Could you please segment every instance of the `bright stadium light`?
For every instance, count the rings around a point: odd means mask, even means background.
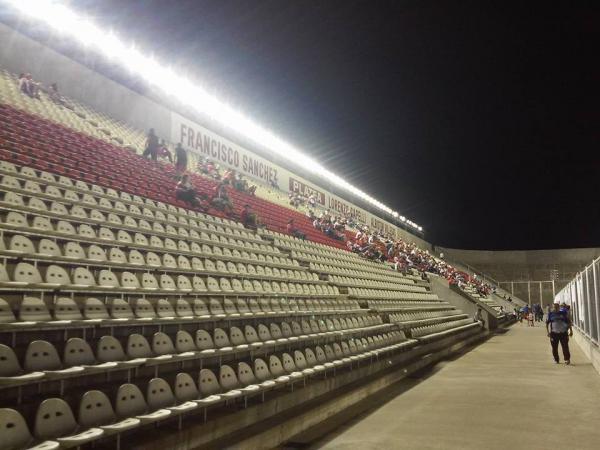
[[[237,134],[256,143],[274,153],[327,180],[337,187],[341,188],[394,217],[398,216],[392,209],[330,171],[289,143],[216,98],[198,84],[176,74],[174,70],[143,54],[132,45],[126,44],[111,31],[102,29],[91,21],[70,9],[59,1],[49,0],[26,1],[22,0],[0,0],[10,5],[24,15],[45,23],[51,28],[60,33],[69,36],[85,47],[93,48],[112,61],[120,65],[183,104],[190,106],[197,111],[210,117],[222,126],[231,129]],[[416,228],[416,224],[406,221],[412,225]],[[400,217],[403,222],[406,218]]]

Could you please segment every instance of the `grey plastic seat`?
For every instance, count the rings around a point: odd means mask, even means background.
[[[163,378],[154,378],[148,383],[147,388],[146,397],[148,404],[150,410],[156,410],[162,408],[169,410],[174,414],[179,414],[187,412],[197,408],[198,404],[192,401],[188,401],[178,404],[170,386]]]
[[[40,298],[27,296],[23,300],[19,308],[19,320],[27,322],[50,322],[52,319],[49,311],[44,301]]]
[[[213,372],[209,369],[201,369],[199,375],[198,387],[202,398],[196,402],[202,406],[207,406],[211,404],[217,403],[224,399],[221,394],[222,390],[217,378]]]
[[[177,401],[181,403],[191,401],[196,401],[200,398],[200,393],[192,377],[188,373],[182,372],[176,375],[174,386],[174,394]]]
[[[64,447],[77,447],[100,438],[104,432],[98,428],[90,428],[78,434],[72,434],[77,431],[78,427],[70,407],[65,401],[59,398],[51,398],[43,401],[39,406],[35,417],[34,434],[40,439],[55,439]]]
[[[65,345],[63,359],[65,366],[69,367],[74,366],[82,366],[87,372],[104,371],[115,368],[119,364],[115,361],[113,361],[102,363],[98,363],[95,358],[91,348],[87,342],[80,338],[70,338]]]
[[[107,435],[114,434],[138,427],[140,424],[140,420],[136,418],[127,418],[118,422],[115,412],[109,399],[106,394],[98,390],[92,390],[84,393],[79,405],[78,420],[79,425],[85,428],[97,427],[103,430]]]
[[[64,297],[60,297],[55,300],[54,306],[54,318],[59,321],[68,322],[84,320],[80,310],[75,302],[72,298]]]
[[[59,448],[60,444],[55,441],[45,441],[33,447],[31,445],[34,440],[24,419],[20,413],[13,409],[7,408],[0,408],[0,434],[2,437],[1,445],[3,450],[14,450],[26,448],[30,450],[53,450]]]
[[[24,363],[25,370],[31,372],[40,371],[45,372],[48,377],[68,375],[83,372],[84,368],[80,366],[75,366],[64,368],[58,355],[56,348],[49,342],[41,340],[33,340],[28,346],[25,354]]]
[[[230,399],[237,398],[245,393],[240,390],[241,386],[237,378],[236,372],[228,365],[221,365],[219,372],[219,378],[220,384],[223,390],[222,397],[226,399]],[[247,392],[251,390],[245,391]]]
[[[146,362],[144,358],[136,359],[129,359],[126,355],[121,343],[113,336],[102,336],[98,341],[96,353],[97,360],[102,363],[109,362],[116,362],[119,366],[134,367]]]
[[[3,344],[0,344],[0,385],[6,385],[17,384],[30,381],[43,379],[45,375],[42,371],[37,371],[25,373],[22,368],[13,349]]]
[[[120,386],[116,394],[115,411],[118,417],[122,419],[129,418],[138,418],[142,424],[157,422],[171,416],[171,410],[159,409],[148,414],[148,406],[139,388],[133,384],[127,383]]]
[[[20,235],[13,235],[9,242],[8,252],[12,253],[21,254],[28,254],[32,255],[36,253],[34,245],[32,241],[28,237]]]
[[[111,319],[106,308],[106,307],[102,301],[96,298],[91,297],[84,299],[83,312],[83,316],[86,321],[93,321],[98,322]]]

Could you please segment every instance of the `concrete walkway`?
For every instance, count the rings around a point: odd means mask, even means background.
[[[344,425],[309,447],[315,449],[408,449],[412,450],[429,449],[450,450],[481,449],[517,450],[600,449],[600,378],[575,342],[571,339],[572,366],[554,364],[544,327],[529,328],[518,323],[505,334],[496,336],[456,360],[440,364],[421,380],[407,380],[408,385],[398,388],[404,391]]]

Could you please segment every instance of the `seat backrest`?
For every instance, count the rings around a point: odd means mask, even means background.
[[[150,380],[147,386],[146,398],[150,411],[154,411],[158,409],[174,406],[176,402],[170,385],[162,378],[155,378]]]
[[[124,271],[121,275],[121,286],[127,288],[132,288],[136,289],[141,287],[140,286],[139,280],[135,273],[130,272],[128,271]]]
[[[197,298],[192,301],[194,302],[193,303],[192,308],[195,315],[200,316],[205,316],[210,315],[210,312],[204,300]]]
[[[305,353],[306,357],[305,357],[307,365],[311,367],[317,365],[318,361],[315,354],[313,350],[309,348],[305,348]]]
[[[17,375],[21,372],[21,367],[15,353],[12,348],[4,344],[0,344],[0,377],[9,377]],[[1,427],[0,431],[3,431]]]
[[[120,342],[113,336],[106,335],[101,337],[98,342],[97,347],[96,354],[98,361],[102,363],[106,362],[121,361],[128,359]]]
[[[109,315],[105,305],[102,301],[96,298],[91,297],[84,300],[83,315],[86,319],[108,319]]]
[[[157,332],[153,335],[152,342],[152,350],[154,354],[159,355],[171,354],[175,354],[176,352],[173,342],[170,336],[163,332]]]
[[[91,365],[95,364],[95,359],[90,345],[84,340],[80,338],[70,338],[65,345],[63,358],[64,364],[67,367],[86,365]]]
[[[32,254],[36,254],[35,248],[32,241],[28,237],[20,235],[13,235],[10,240],[9,245],[9,250],[16,252]]]
[[[221,365],[219,372],[219,377],[220,383],[222,387],[225,391],[233,390],[239,388],[240,384],[238,380],[235,372],[231,366],[227,365]]]
[[[16,265],[14,272],[13,280],[18,282],[33,283],[42,283],[42,278],[37,268],[31,264],[22,262],[21,262]]]
[[[84,393],[79,404],[78,417],[77,421],[81,427],[85,428],[85,429],[113,423],[116,419],[115,413],[109,399],[104,392],[97,390],[92,390]]]
[[[307,368],[307,362],[304,353],[303,353],[299,350],[295,350],[294,353],[294,362],[296,366],[299,370],[302,370]]]
[[[61,368],[61,362],[56,349],[51,343],[41,340],[36,340],[31,342],[28,346],[25,354],[24,365],[26,371],[57,370]]]
[[[142,335],[135,333],[129,335],[127,342],[126,351],[129,358],[143,358],[152,357],[152,351],[149,344],[147,339]]]
[[[56,299],[54,306],[54,316],[56,320],[81,320],[82,316],[80,311],[74,299],[66,297],[60,297]]]
[[[211,336],[206,330],[197,330],[196,334],[195,343],[199,350],[215,349],[215,345]]]
[[[219,299],[212,297],[214,298],[210,298],[209,303],[210,310],[211,314],[215,315],[220,314],[224,314],[224,310]]]
[[[177,332],[175,342],[176,350],[181,353],[186,352],[193,351],[197,350],[193,337],[185,330],[181,330]]]
[[[38,253],[40,254],[52,256],[56,257],[60,257],[62,254],[60,248],[57,243],[49,239],[44,239],[39,240],[38,247]]]
[[[231,346],[228,335],[227,334],[223,329],[219,328],[215,328],[214,333],[214,342],[217,348],[219,348]]]
[[[288,353],[284,353],[282,356],[282,361],[284,369],[287,372],[292,372],[296,371],[296,366],[294,360],[294,358]]]
[[[95,286],[96,284],[95,280],[92,273],[88,269],[84,267],[76,267],[73,272],[73,284],[79,286]]]
[[[231,344],[235,346],[238,345],[242,345],[246,344],[246,341],[243,333],[240,328],[236,327],[231,327],[230,330]]]
[[[22,415],[14,409],[6,408],[0,408],[0,434],[2,437],[2,449],[15,449],[28,448],[32,441],[32,437],[25,421]]]
[[[59,398],[51,398],[44,400],[39,406],[35,418],[34,433],[37,438],[42,439],[52,439],[72,434],[78,428],[72,411],[68,404],[63,400]]]
[[[115,411],[118,418],[122,419],[141,415],[147,412],[147,405],[142,393],[138,387],[133,384],[127,383],[120,386],[116,394],[115,407]]]
[[[114,298],[109,308],[111,317],[115,319],[132,319],[134,316],[131,308],[129,304],[124,300],[119,298]]]
[[[239,381],[242,385],[247,386],[252,384],[256,384],[258,381],[254,374],[250,365],[244,362],[239,362],[237,369],[237,377]]]
[[[50,265],[46,270],[46,282],[48,283],[62,285],[67,285],[72,284],[68,273],[63,267],[55,265]]]
[[[174,395],[178,402],[183,402],[198,399],[200,394],[192,377],[187,373],[183,372],[177,374],[175,379],[174,390]]]
[[[21,303],[19,310],[19,316],[20,320],[25,321],[32,321],[43,322],[52,320],[48,309],[45,303],[41,298],[33,297],[25,297]]]
[[[162,299],[158,299],[157,303],[156,312],[158,317],[175,317],[176,315],[174,310],[171,304],[167,299],[161,298]],[[188,306],[189,308],[189,303]]]
[[[283,367],[280,359],[275,355],[270,355],[269,360],[269,369],[272,375],[276,377],[280,376],[285,375],[285,371]]]
[[[17,212],[11,211],[6,215],[5,222],[7,224],[20,227],[27,227],[28,223],[26,217],[22,214]],[[33,226],[37,228],[42,228],[38,226],[36,226],[36,219],[41,216],[36,216],[34,219]]]
[[[15,315],[14,314],[10,306],[7,301],[1,298],[0,299],[0,323],[12,323],[16,321]]]
[[[198,384],[201,395],[204,397],[220,393],[221,392],[221,388],[217,378],[213,372],[209,369],[201,369],[200,371]]]
[[[144,298],[138,298],[135,303],[134,310],[135,316],[139,318],[153,318],[157,316],[152,305],[148,299]]]
[[[270,380],[272,377],[267,364],[264,360],[260,358],[256,358],[254,361],[254,372],[256,377],[259,381],[263,381]]]

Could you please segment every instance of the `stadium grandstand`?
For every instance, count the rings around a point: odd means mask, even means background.
[[[515,259],[432,246],[422,226],[341,177],[281,138],[102,27],[59,2],[0,1],[6,24],[0,23],[0,337],[0,450],[73,448],[120,449],[279,448],[505,448],[541,448],[555,441],[551,432],[522,437],[517,430],[546,425],[557,416],[586,411],[581,429],[563,431],[574,449],[596,448],[590,424],[598,419],[600,371],[600,261],[598,252],[582,254],[558,275],[560,254],[545,278],[504,276]],[[573,375],[554,374],[542,327],[526,327],[534,303],[542,311],[556,301],[570,306],[575,335]],[[56,47],[85,48],[87,58],[108,59],[121,76],[118,82]],[[564,387],[567,382],[580,385],[561,394],[571,404],[558,407],[541,388]],[[543,342],[524,350],[523,341],[533,333]],[[131,89],[132,79],[149,87],[147,94]],[[543,380],[519,372],[525,367]],[[503,435],[514,432],[518,435],[508,442]]]

